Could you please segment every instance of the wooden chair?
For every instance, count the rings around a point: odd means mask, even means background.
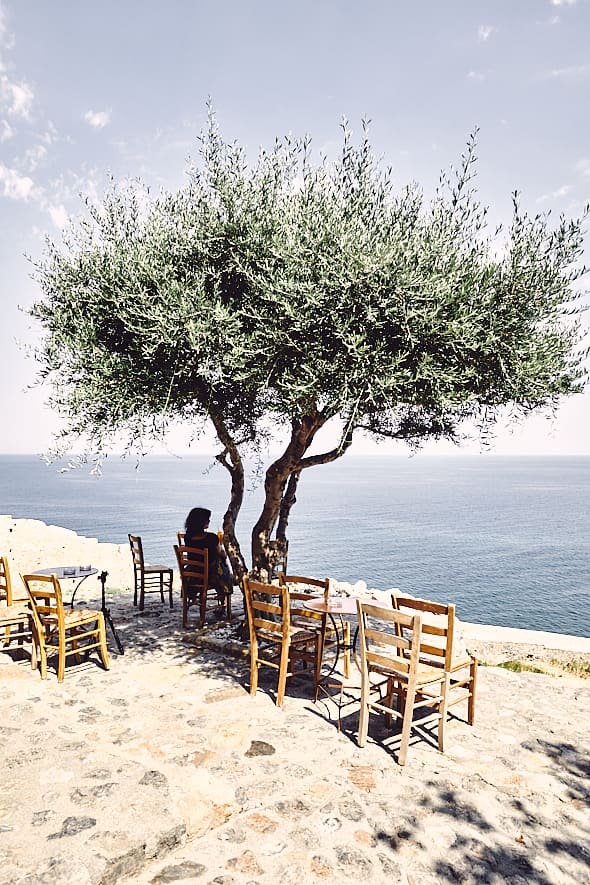
[[[144,609],[145,593],[159,592],[164,604],[164,592],[168,591],[170,609],[173,608],[172,594],[173,574],[173,569],[167,566],[145,563],[141,537],[128,534],[133,561],[134,575],[134,606],[138,605],[138,595],[140,612]]]
[[[284,698],[287,677],[295,674],[298,660],[307,665],[309,647],[318,648],[318,634],[291,624],[291,618],[289,592],[286,586],[271,585],[244,578],[243,582],[250,637],[250,694],[255,695],[257,690],[259,670],[262,665],[278,671],[276,706],[282,706]],[[315,662],[312,668],[315,674]]]
[[[438,723],[438,748],[443,753],[446,716],[444,683],[447,677],[441,669],[420,663],[421,621],[418,615],[411,615],[357,599],[361,661],[361,699],[358,738],[359,747],[364,747],[367,738],[369,714],[374,711],[386,713],[388,725],[394,717],[402,720],[401,744],[398,753],[398,763],[404,766],[412,728],[434,721]],[[429,706],[435,709],[415,721],[413,711]],[[438,683],[439,691],[433,690]]]
[[[181,582],[182,612],[182,628],[189,628],[188,613],[191,606],[199,605],[200,614],[199,628],[205,625],[208,588],[208,551],[204,549],[191,548],[184,545],[173,545],[178,565]]]
[[[339,623],[326,615],[306,609],[304,604],[306,600],[313,596],[323,595],[326,600],[329,595],[329,578],[320,579],[296,575],[287,575],[280,571],[278,578],[280,586],[285,586],[289,589],[291,621],[292,626],[303,629],[318,635],[319,641],[317,648],[313,652],[315,664],[315,678],[316,698],[324,655],[327,651],[338,648],[338,642],[342,646],[348,647],[350,634],[348,622],[343,620]],[[348,677],[350,655],[348,651],[344,658],[345,674]]]
[[[17,639],[19,648],[22,649],[25,639],[32,642],[31,659],[32,669],[36,668],[35,649],[31,628],[32,624],[31,610],[27,601],[19,600],[14,602],[12,591],[10,572],[7,558],[1,555],[0,560],[0,629],[4,627],[3,647],[9,645],[12,639]]]
[[[22,578],[26,587],[33,618],[35,638],[40,655],[41,678],[45,679],[47,675],[47,656],[53,653],[58,654],[57,674],[58,682],[62,682],[64,678],[66,660],[74,655],[78,663],[81,653],[97,648],[106,671],[110,666],[104,617],[102,611],[83,609],[64,609],[60,584],[56,575],[24,575]]]
[[[208,560],[208,551],[204,549],[187,547],[186,545],[174,545],[182,587],[183,617],[183,627],[188,627],[188,610],[191,605],[198,604],[200,609],[200,618],[199,627],[201,628],[205,625],[207,604],[209,597],[215,595],[216,606],[219,607],[217,591],[211,584]],[[225,594],[224,606],[227,621],[231,623],[232,613],[232,601],[231,594]]]
[[[180,546],[185,546],[185,543],[186,533],[182,531],[177,531],[176,534],[177,540],[177,544]]]
[[[467,700],[467,723],[474,725],[477,672],[478,662],[476,657],[465,653],[457,655],[454,650],[455,604],[442,604],[393,593],[392,598],[393,605],[397,610],[412,614],[417,613],[421,615],[422,633],[420,653],[420,662],[443,669],[448,678],[445,684],[447,692],[446,708]]]

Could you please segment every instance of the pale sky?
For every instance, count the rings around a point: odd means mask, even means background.
[[[509,220],[512,191],[521,191],[521,205],[531,213],[577,215],[590,198],[590,0],[330,0],[99,0],[0,0],[0,404],[0,453],[40,452],[49,446],[56,420],[43,404],[48,391],[24,391],[34,378],[35,367],[22,345],[34,343],[36,328],[17,308],[39,297],[25,253],[39,258],[45,234],[59,242],[64,224],[84,210],[79,194],[100,198],[110,173],[118,178],[140,178],[154,190],[182,185],[188,158],[197,156],[196,139],[205,122],[207,97],[212,97],[223,137],[244,144],[253,153],[287,133],[311,135],[318,155],[339,145],[342,115],[358,133],[362,117],[370,117],[372,143],[401,186],[416,180],[430,193],[443,169],[457,163],[470,132],[479,127],[478,189],[481,202],[490,206],[491,224]],[[590,393],[565,402],[555,422],[534,417],[512,433],[499,427],[495,451],[501,454],[590,454]],[[174,436],[170,449],[183,448],[182,437]],[[429,446],[426,451],[446,453],[449,447]],[[373,449],[361,441],[356,452]],[[385,444],[379,451],[401,451]]]

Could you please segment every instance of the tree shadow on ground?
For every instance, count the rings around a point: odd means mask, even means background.
[[[586,827],[566,812],[558,819],[548,810],[543,814],[543,804],[536,805],[533,793],[525,801],[507,798],[502,833],[468,795],[478,790],[478,778],[472,776],[457,789],[448,787],[433,779],[425,781],[411,811],[396,818],[394,828],[381,827],[375,834],[376,841],[395,854],[411,840],[431,855],[430,869],[440,882],[464,882],[470,885],[485,885],[494,881],[526,883],[530,885],[551,885],[555,882],[554,871],[546,872],[544,859],[551,858],[551,863],[560,869],[562,881],[590,881],[590,841]],[[585,752],[570,743],[554,743],[539,740],[538,744],[559,769],[555,773],[566,787],[566,793],[574,807],[581,811],[588,806],[588,777],[590,762]],[[435,857],[422,827],[426,816],[431,814],[448,819],[452,828],[454,820],[458,825],[454,840],[443,856]],[[495,787],[480,780],[479,790],[493,789],[492,799],[499,797]],[[415,782],[408,785],[415,789]]]
[[[572,743],[538,740],[520,743],[522,750],[545,754],[550,762],[550,774],[564,786],[558,794],[565,807],[558,815],[542,801],[536,802],[535,785],[528,787],[524,776],[525,799],[520,799],[476,774],[458,770],[458,785],[456,789],[447,783],[454,777],[443,767],[442,782],[433,778],[418,784],[418,796],[414,772],[397,769],[401,777],[406,777],[412,800],[407,803],[405,812],[387,810],[393,826],[377,826],[373,834],[378,844],[395,854],[412,842],[429,857],[428,873],[436,876],[436,882],[462,882],[478,885],[499,881],[540,885],[553,885],[558,867],[562,881],[590,881],[590,841],[587,828],[581,824],[582,816],[590,811],[590,758],[583,748]],[[385,717],[372,715],[369,720],[369,739],[375,742],[397,762],[401,723],[394,721],[391,729],[386,727]],[[435,814],[437,823],[446,818],[455,837],[447,850],[439,850],[438,855],[429,842],[428,827],[424,830],[425,819]],[[340,718],[340,732],[356,743],[358,731],[358,704],[356,708]],[[422,728],[411,737],[409,759],[414,744],[425,740],[436,750],[436,730]],[[487,793],[493,808],[500,800],[500,824],[485,808]],[[433,753],[432,764],[435,771],[437,756]]]
[[[208,609],[206,624],[203,629],[198,629],[196,616],[190,619],[188,629],[183,628],[181,622],[182,613],[180,603],[175,601],[173,610],[157,601],[146,600],[144,611],[140,612],[132,603],[132,595],[124,603],[119,596],[111,609],[111,616],[127,660],[141,660],[145,657],[158,658],[164,663],[196,667],[202,676],[236,682],[249,692],[249,640],[240,594],[235,594],[231,625],[224,619],[216,620],[214,609]],[[311,673],[295,675],[287,680],[287,695],[314,699]],[[263,667],[259,674],[259,692],[267,692],[275,701],[277,674]],[[110,629],[107,624],[107,637],[110,654],[117,657],[117,647]]]

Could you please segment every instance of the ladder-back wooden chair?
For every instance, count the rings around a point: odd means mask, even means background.
[[[225,609],[227,622],[231,624],[232,616],[232,593],[225,593],[224,596],[223,608]],[[176,532],[178,546],[182,547],[186,546],[186,533],[181,531]],[[218,531],[219,542],[222,543],[223,533]],[[234,575],[230,573],[233,583],[233,584],[238,583]],[[209,568],[209,584],[211,584],[211,571]],[[220,607],[219,602],[218,600],[217,605],[218,610]],[[211,586],[207,589],[212,590]]]
[[[369,713],[384,712],[390,725],[392,716],[402,721],[401,739],[398,754],[398,764],[405,765],[411,730],[417,726],[432,722],[437,722],[438,748],[443,753],[446,715],[444,682],[446,678],[445,673],[438,668],[420,663],[421,620],[418,615],[411,615],[357,599],[361,661],[361,697],[358,739],[359,746],[363,747],[367,740]],[[425,707],[434,708],[418,719],[414,719],[414,711]],[[433,690],[438,684],[438,691]]]
[[[0,634],[4,630],[3,646],[7,646],[14,639],[18,641],[18,646],[21,650],[25,640],[32,642],[31,657],[31,663],[34,670],[35,666],[35,649],[32,632],[32,619],[31,610],[27,601],[13,599],[11,579],[7,556],[0,556]]]
[[[312,669],[315,675],[316,665],[314,660],[310,665],[309,654],[310,648],[314,648],[317,655],[319,649],[317,633],[292,624],[291,619],[289,591],[286,586],[269,585],[245,577],[243,583],[250,637],[250,694],[255,696],[258,685],[259,668],[263,666],[276,670],[278,674],[276,705],[282,706],[284,698],[287,677],[295,675],[298,661],[303,665],[303,670]]]
[[[198,606],[200,615],[199,624],[200,629],[205,625],[208,588],[208,550],[188,547],[184,545],[173,545],[177,561],[181,584],[182,610],[182,628],[189,628],[188,618],[190,606]]]
[[[159,592],[163,604],[165,602],[164,593],[168,592],[170,609],[173,608],[172,592],[173,578],[173,569],[167,566],[158,564],[145,563],[141,536],[128,535],[132,555],[134,572],[134,606],[138,606],[138,598],[140,611],[144,609],[145,593]]]
[[[82,653],[86,653],[94,649],[98,649],[103,666],[107,671],[110,667],[104,617],[102,611],[86,609],[76,609],[72,610],[64,608],[60,584],[56,575],[47,576],[30,574],[22,576],[27,592],[33,618],[36,643],[39,651],[41,678],[45,679],[47,675],[47,657],[52,654],[58,655],[57,672],[58,682],[63,682],[67,659],[74,655],[78,664]]]
[[[329,578],[321,579],[296,575],[287,575],[280,571],[278,575],[279,585],[287,587],[289,591],[291,620],[291,625],[318,634],[319,638],[318,649],[313,652],[316,670],[315,675],[316,696],[320,678],[324,654],[329,651],[344,647],[348,649],[344,659],[345,663],[345,670],[348,671],[350,658],[348,650],[350,633],[348,621],[343,620],[339,621],[318,612],[305,608],[305,601],[315,596],[323,596],[327,601],[330,585]],[[346,672],[347,678],[350,673]]]
[[[397,610],[412,614],[420,614],[422,627],[421,636],[420,661],[435,667],[442,668],[448,677],[446,683],[446,708],[467,700],[467,723],[474,725],[477,675],[478,662],[476,657],[465,652],[458,654],[454,650],[455,618],[455,605],[438,603],[393,593],[392,598],[393,605]]]

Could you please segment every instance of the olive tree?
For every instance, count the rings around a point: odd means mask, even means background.
[[[212,114],[184,188],[152,197],[140,184],[114,183],[99,206],[89,206],[83,220],[71,226],[60,245],[48,241],[35,273],[43,294],[30,311],[40,321],[43,335],[36,352],[40,380],[51,386],[50,405],[67,421],[54,451],[63,453],[84,439],[89,452],[106,452],[124,433],[131,449],[167,432],[172,422],[189,422],[197,437],[209,421],[219,441],[218,461],[228,470],[231,488],[223,525],[234,571],[267,576],[286,545],[288,522],[301,475],[310,468],[343,457],[357,432],[419,446],[426,438],[460,440],[464,421],[474,422],[485,432],[508,405],[514,418],[557,405],[561,397],[581,390],[584,381],[579,281],[585,216],[552,224],[546,215],[526,216],[514,194],[512,221],[506,230],[490,234],[474,186],[476,139],[472,136],[456,169],[442,175],[435,196],[427,201],[417,184],[395,189],[392,174],[372,155],[366,125],[357,144],[344,124],[341,153],[334,162],[313,159],[310,139],[283,139],[250,164],[243,149],[222,139]],[[244,491],[244,456],[261,452],[276,429],[286,439],[283,450],[265,469],[263,508],[252,530],[250,567],[235,530]],[[321,446],[327,423],[340,429],[336,442]]]

